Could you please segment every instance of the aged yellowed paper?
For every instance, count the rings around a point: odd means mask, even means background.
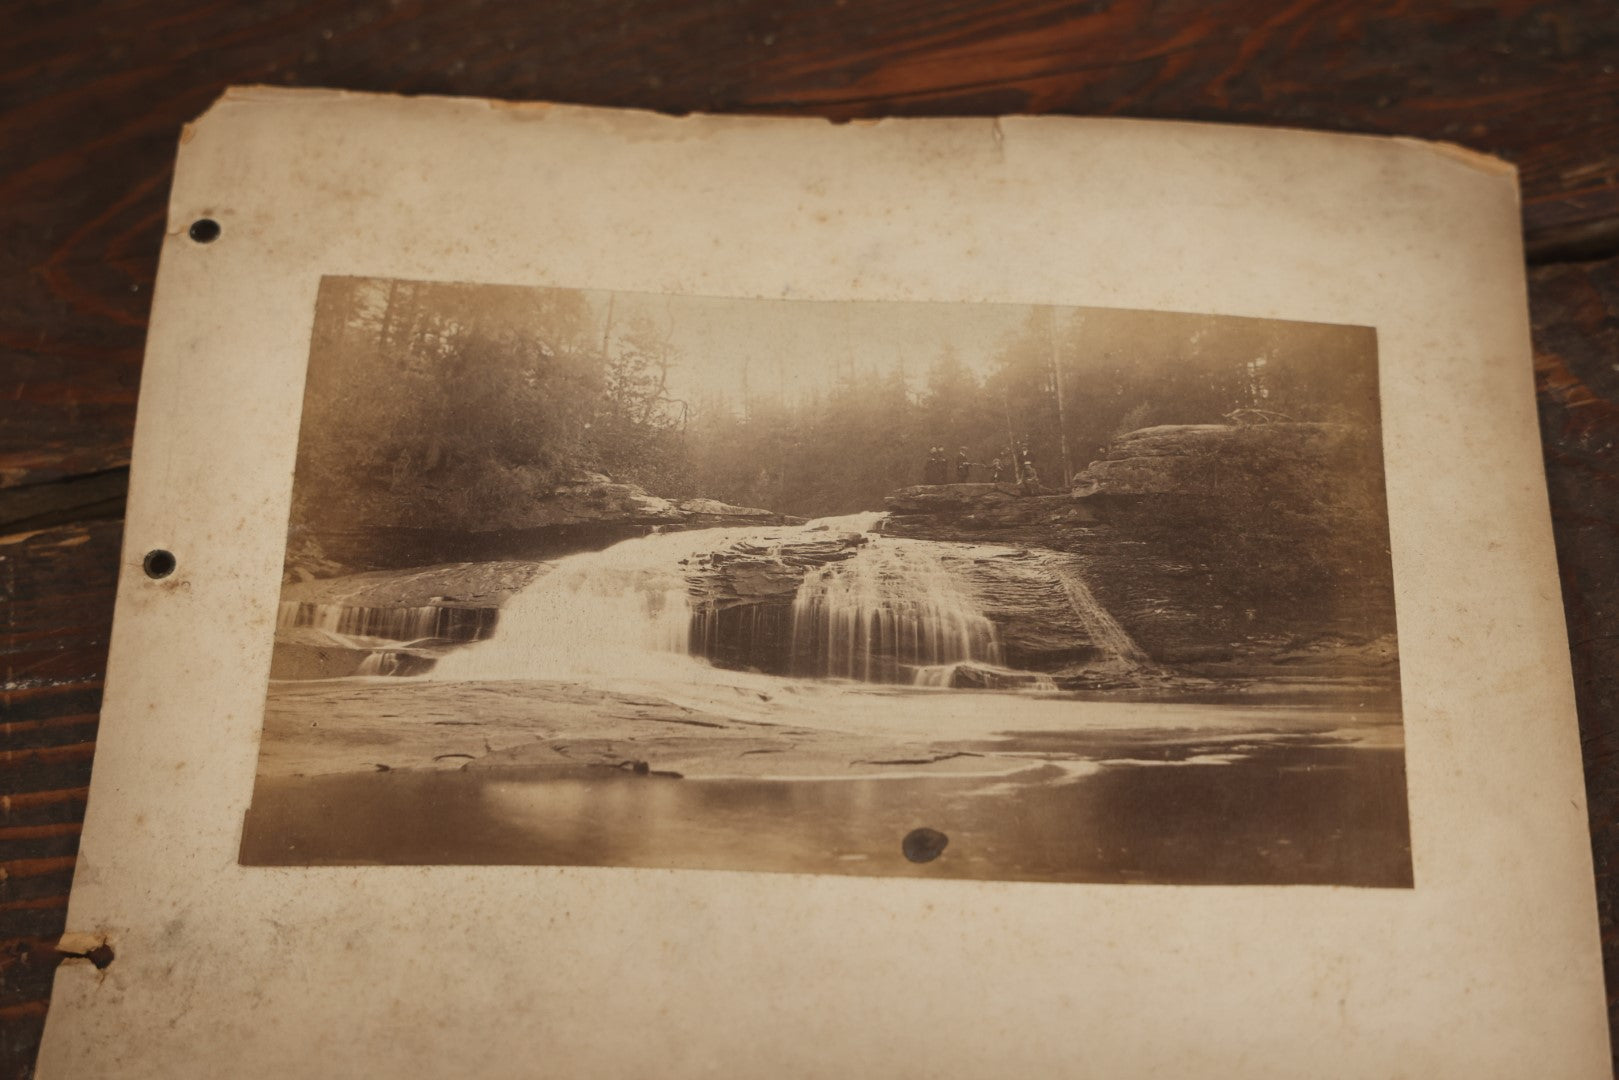
[[[69,920],[74,945],[108,944],[114,961],[61,968],[39,1075],[673,1074],[1606,1075],[1608,1051],[1578,748],[1530,381],[1515,175],[1498,161],[1418,142],[1197,125],[1025,118],[826,124],[248,88],[230,93],[183,136],[148,350],[119,603],[91,802]]]

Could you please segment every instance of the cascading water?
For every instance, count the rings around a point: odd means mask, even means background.
[[[882,536],[879,512],[815,520],[803,525],[656,533],[559,560],[506,604],[493,637],[443,656],[431,674],[442,679],[689,680],[718,666],[805,677],[945,687],[1052,690],[1056,683],[1044,673],[1009,671],[997,626],[984,612],[966,578],[973,560],[1016,555],[1015,549],[986,548]],[[1089,636],[1109,658],[1143,666],[1148,658],[1098,602],[1064,556],[1038,554],[1026,564],[1044,589],[1060,592]],[[768,602],[714,591],[714,583],[731,574],[786,578],[787,590]]]
[[[914,682],[921,668],[967,660],[1001,663],[1001,648],[996,628],[967,594],[933,543],[879,538],[847,561],[819,569],[804,580],[793,603],[791,670],[796,675],[848,678],[869,682]]]
[[[810,571],[790,608],[743,607],[733,612],[748,628],[787,619],[786,636],[791,643],[790,674],[881,682],[911,682],[924,666],[971,660],[997,664],[1002,656],[995,627],[979,610],[931,543],[879,537],[882,513],[865,513],[770,529],[725,529],[653,534],[561,560],[509,602],[502,612],[498,632],[489,640],[446,656],[433,671],[443,679],[641,677],[656,668],[675,675],[715,653],[716,612],[693,602],[693,581],[703,560],[723,560],[732,550],[770,558],[790,544],[814,544],[827,535],[861,533],[865,540],[850,557]]]
[[[404,660],[409,654],[396,650],[384,650],[373,651],[361,661],[356,674],[363,676],[390,676],[400,673]]]
[[[448,650],[487,638],[493,632],[499,613],[495,607],[435,605],[397,606],[293,600],[281,603],[277,615],[277,655],[272,661],[272,678],[324,678],[349,676],[399,676],[423,674]]]
[[[1088,586],[1073,567],[1071,561],[1060,555],[1047,555],[1043,560],[1052,577],[1062,589],[1074,611],[1095,642],[1113,660],[1135,668],[1151,664],[1150,658],[1111,614],[1098,602]]]
[[[1040,691],[1055,691],[1059,688],[1055,680],[1047,673],[1021,671],[967,661],[916,669],[914,684],[918,686],[953,688],[964,686],[987,689],[1024,689]]]
[[[336,638],[371,639],[400,642],[436,639],[471,641],[487,636],[495,621],[493,609],[437,606],[392,607],[287,601],[279,605],[276,628],[283,631],[306,628],[322,631]]]
[[[682,662],[688,653],[692,613],[687,572],[692,558],[713,548],[723,529],[700,533],[658,533],[620,542],[604,550],[568,556],[511,599],[503,610],[498,633],[489,640],[444,658],[433,672],[437,677],[455,679],[568,678],[644,674],[649,667]]]
[[[825,517],[812,520],[802,527],[803,533],[832,532],[843,532],[867,534],[876,532],[888,515],[885,511],[867,511],[846,515]]]

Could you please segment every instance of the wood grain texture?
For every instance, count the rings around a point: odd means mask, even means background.
[[[0,236],[10,257],[0,279],[0,389],[11,402],[0,442],[0,485],[42,481],[126,464],[142,338],[177,131],[231,83],[261,82],[553,100],[662,109],[807,113],[833,117],[1050,112],[1253,122],[1450,139],[1512,159],[1522,168],[1529,242],[1538,253],[1607,250],[1619,242],[1619,28],[1611,0],[1575,3],[1239,2],[996,3],[922,0],[851,4],[732,0],[660,4],[563,0],[534,6],[390,0],[337,4],[306,0],[80,3],[26,4],[0,51],[0,147],[10,167],[0,185]]]
[[[55,944],[62,933],[91,768],[116,581],[121,521],[98,521],[0,537],[0,605],[4,611],[0,647],[5,679],[0,694],[0,883],[0,1077],[27,1076],[31,1072],[59,954]]]
[[[1611,0],[1412,3],[1400,0],[1024,2],[731,0],[555,0],[529,5],[461,0],[83,2],[27,0],[0,14],[0,518],[4,677],[0,778],[0,1077],[29,1075],[44,1014],[87,786],[117,565],[121,500],[149,301],[178,129],[231,84],[261,82],[641,107],[847,117],[1035,112],[1248,122],[1447,139],[1505,157],[1520,166],[1532,280],[1540,402],[1581,713],[1610,987],[1619,961],[1613,864],[1619,857],[1619,608],[1619,477],[1613,446],[1619,439],[1619,260],[1589,261],[1619,253],[1619,19]]]
[[[1610,1031],[1619,1043],[1619,807],[1619,258],[1596,263],[1536,267],[1530,278],[1531,311],[1536,348],[1535,367],[1542,434],[1580,722],[1610,1018]]]

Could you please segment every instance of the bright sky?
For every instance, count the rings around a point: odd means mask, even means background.
[[[928,369],[946,346],[953,346],[964,365],[987,376],[1004,344],[1019,333],[1038,309],[1028,305],[968,303],[839,302],[721,298],[620,292],[613,301],[614,337],[623,333],[636,316],[647,316],[669,333],[681,358],[669,381],[672,396],[689,399],[714,392],[739,401],[744,369],[753,395],[794,397],[830,387],[845,370],[888,372],[902,364],[912,389],[921,389]],[[1189,362],[1238,363],[1292,353],[1323,365],[1325,378],[1342,365],[1375,362],[1375,336],[1363,328],[1209,315],[1104,309],[1059,308],[1059,327],[1081,318],[1084,356],[1063,358],[1066,364],[1128,362],[1136,356],[1183,358]],[[586,292],[599,327],[606,314],[609,293]]]
[[[648,316],[661,328],[672,328],[672,343],[681,355],[680,366],[671,376],[671,390],[677,398],[713,392],[738,398],[745,367],[752,393],[790,398],[829,387],[846,370],[887,372],[902,364],[912,387],[920,387],[924,375],[946,345],[952,345],[964,363],[985,375],[1002,343],[1017,332],[1032,311],[1028,305],[810,301],[746,299],[619,293],[613,303],[614,336],[626,331],[632,317]],[[606,315],[608,293],[586,293],[599,323]]]
[[[743,368],[753,395],[791,398],[829,388],[846,370],[887,372],[902,365],[912,390],[923,387],[929,367],[948,344],[979,377],[988,375],[1004,345],[1021,332],[1037,309],[1029,304],[949,303],[886,303],[879,301],[739,300],[714,296],[666,296],[653,293],[617,293],[614,302],[614,336],[620,335],[636,316],[647,316],[670,334],[681,359],[670,375],[670,394],[683,399],[718,393],[737,403],[742,395]],[[1064,364],[1128,363],[1132,358],[1172,358],[1194,363],[1239,363],[1285,355],[1319,364],[1325,377],[1376,361],[1376,337],[1363,327],[1109,308],[1058,308],[1057,326],[1080,318],[1083,356],[1064,356]],[[599,326],[607,313],[607,293],[585,293]]]

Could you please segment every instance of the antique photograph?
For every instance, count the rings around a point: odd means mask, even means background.
[[[530,864],[1104,883],[1412,886],[1397,637],[1380,419],[1377,338],[1373,328],[1207,314],[1003,304],[735,298],[328,276],[321,283],[314,318],[257,777],[239,854],[243,865]]]

